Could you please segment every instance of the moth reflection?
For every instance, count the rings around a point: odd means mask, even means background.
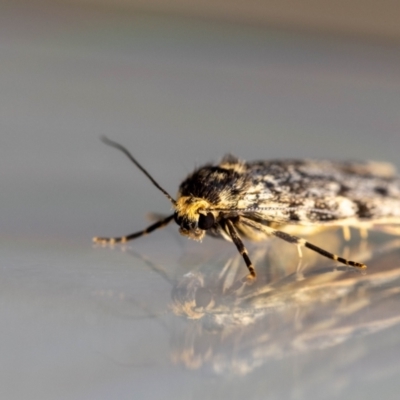
[[[178,322],[169,330],[172,362],[192,370],[201,369],[212,373],[231,376],[248,374],[273,360],[313,352],[313,360],[326,354],[315,350],[333,348],[351,339],[371,335],[400,324],[400,269],[397,264],[400,240],[381,242],[383,235],[367,242],[356,242],[345,246],[335,230],[318,233],[320,242],[328,241],[332,247],[370,264],[367,274],[345,266],[337,266],[328,261],[322,262],[318,255],[310,252],[299,262],[297,250],[279,241],[270,241],[268,248],[255,247],[251,249],[254,259],[260,267],[257,281],[251,286],[243,283],[243,276],[246,272],[239,255],[229,258],[219,246],[214,246],[214,252],[195,246],[181,258],[179,268],[174,277],[163,267],[142,255],[132,252],[128,246],[126,251],[141,259],[171,285],[171,300],[168,308],[187,323]],[[357,355],[350,360],[334,352],[329,361],[329,369],[322,371],[342,370],[345,362],[348,369],[367,354],[368,349],[361,345]],[[144,315],[159,319],[160,315],[149,310],[139,299],[136,303]],[[327,362],[323,358],[312,365],[322,365]],[[352,346],[363,342],[356,339]],[[329,384],[330,375],[324,383]],[[125,304],[131,309],[132,304]]]
[[[350,247],[349,252],[372,266],[366,275],[352,269],[311,262],[305,266],[297,263],[297,253],[286,254],[282,263],[282,249],[275,245],[268,251],[260,249],[252,250],[258,264],[267,267],[260,270],[259,280],[252,286],[244,285],[242,279],[243,267],[239,256],[234,257],[217,269],[214,264],[212,271],[207,263],[185,274],[173,284],[170,308],[176,315],[187,318],[188,322],[184,329],[171,335],[171,355],[173,362],[191,369],[206,369],[218,374],[244,375],[263,365],[269,360],[336,346],[354,337],[369,335],[394,326],[400,323],[399,307],[393,307],[393,302],[400,301],[400,269],[395,268],[391,254],[399,245],[399,239],[383,245],[358,245]],[[147,264],[160,272],[160,268],[146,260]]]

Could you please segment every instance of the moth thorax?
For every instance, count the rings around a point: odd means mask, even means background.
[[[210,203],[204,199],[191,196],[183,196],[178,198],[176,202],[175,209],[176,213],[181,217],[185,217],[190,221],[197,221],[202,210],[206,210],[210,208]]]

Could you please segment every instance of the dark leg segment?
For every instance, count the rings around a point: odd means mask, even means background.
[[[269,235],[272,235],[290,243],[306,247],[320,254],[325,257],[339,262],[346,265],[355,267],[360,268],[366,268],[365,264],[360,263],[343,258],[329,252],[317,246],[310,243],[303,239],[269,227],[249,219],[241,218],[240,222],[251,227],[259,230]]]
[[[249,271],[249,275],[247,276],[247,280],[253,280],[256,276],[255,268],[254,267],[248,255],[248,252],[243,243],[234,225],[230,220],[226,220],[225,223],[228,228],[230,236],[231,237],[239,252],[242,256],[244,260]]]
[[[144,230],[121,237],[110,238],[108,237],[94,237],[93,240],[94,243],[108,244],[123,243],[128,242],[126,241],[132,240],[145,235],[152,232],[157,229],[164,227],[175,217],[171,215],[162,220],[155,223],[150,226]]]

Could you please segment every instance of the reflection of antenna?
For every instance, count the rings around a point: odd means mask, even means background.
[[[125,147],[111,140],[104,136],[101,137],[102,142],[121,151],[140,169],[150,180],[165,196],[171,201],[173,205],[176,205],[176,201],[169,195],[167,191],[162,188],[155,180],[146,170],[132,155]]]
[[[150,269],[158,274],[167,282],[172,286],[175,284],[174,280],[170,278],[165,268],[160,265],[158,265],[145,256],[139,253],[134,251],[131,249],[126,249],[128,250],[123,250],[127,253],[144,262]]]

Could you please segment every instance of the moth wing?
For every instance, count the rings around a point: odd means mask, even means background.
[[[379,178],[394,178],[397,174],[396,167],[392,164],[387,162],[377,161],[371,161],[359,162],[348,162],[338,163],[337,166],[342,172],[356,175],[365,176],[371,176]]]

